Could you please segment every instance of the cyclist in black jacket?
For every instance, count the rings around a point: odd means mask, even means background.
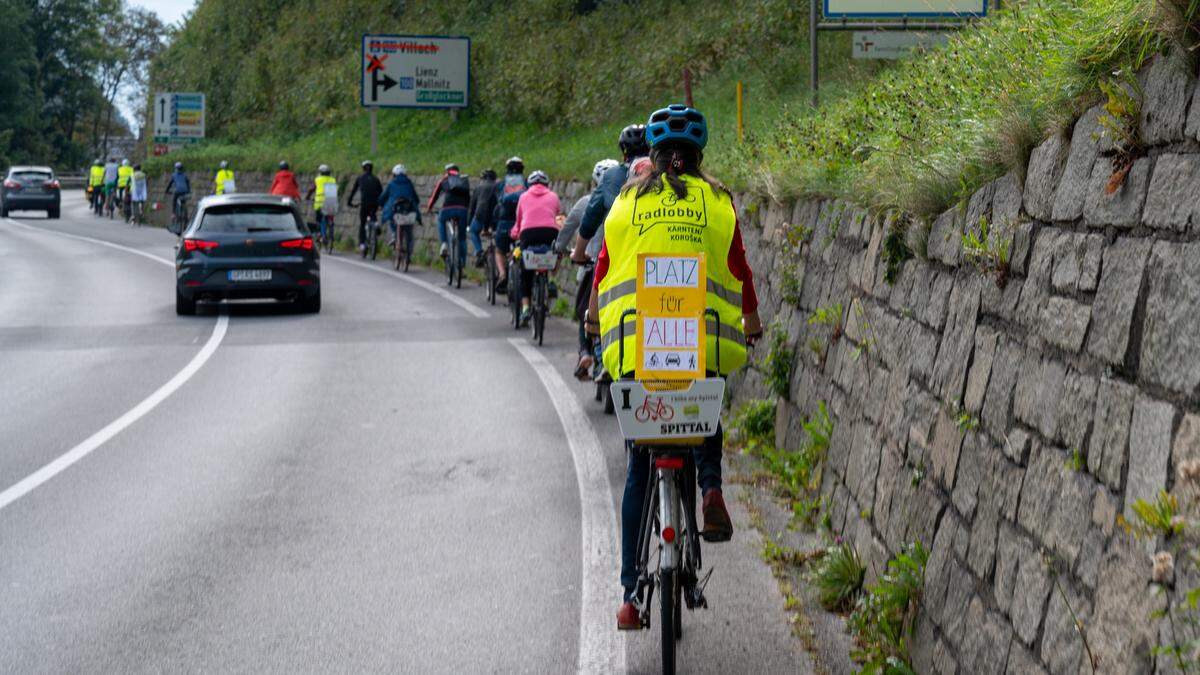
[[[366,234],[366,222],[369,216],[376,216],[379,208],[379,201],[383,191],[383,187],[380,181],[373,173],[373,163],[369,160],[362,162],[362,173],[355,182],[348,197],[348,205],[352,208],[356,206],[354,202],[356,195],[360,196],[361,202],[359,213],[359,250],[365,250]]]
[[[481,174],[480,181],[473,191],[468,209],[468,219],[470,223],[470,235],[476,251],[476,267],[484,267],[484,253],[480,233],[492,229],[495,201],[496,197],[494,191],[497,175],[493,169],[486,169]]]

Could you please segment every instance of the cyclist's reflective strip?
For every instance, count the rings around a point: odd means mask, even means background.
[[[745,337],[741,329],[722,323],[719,335],[720,339],[731,341],[742,346],[746,346]],[[620,340],[620,326],[609,330],[602,338],[604,349]],[[706,320],[706,329],[708,337],[717,337],[718,323],[709,316]],[[636,321],[631,319],[624,322],[624,336],[628,338],[636,334]],[[632,358],[632,354],[626,354],[626,358]]]
[[[742,308],[742,295],[720,284],[709,278],[707,281],[707,291],[738,308]]]
[[[599,296],[599,304],[600,308],[625,297],[636,293],[636,280],[627,280],[607,290]],[[707,291],[738,308],[742,307],[742,295],[716,282],[710,278],[707,282]]]
[[[600,294],[598,299],[600,308],[603,309],[605,306],[622,298],[636,293],[636,279],[630,279],[619,284]]]

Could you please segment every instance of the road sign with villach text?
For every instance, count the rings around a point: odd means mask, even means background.
[[[468,106],[470,91],[470,39],[465,37],[422,36],[416,35],[363,35],[362,42],[361,104],[365,107],[431,108],[462,108]]]

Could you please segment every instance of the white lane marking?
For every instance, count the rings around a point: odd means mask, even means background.
[[[509,338],[510,343],[534,369],[553,403],[571,450],[580,496],[582,519],[582,561],[581,614],[577,673],[626,673],[624,638],[616,629],[614,616],[610,611],[617,596],[613,591],[615,578],[619,569],[618,544],[615,515],[611,500],[612,490],[600,441],[574,394],[558,372],[540,352],[520,338]]]
[[[419,279],[374,265],[332,256],[324,256],[321,260],[332,260],[396,277],[443,297],[455,304],[477,318],[489,318],[491,314],[463,298],[435,285]]]
[[[201,368],[217,349],[226,334],[229,316],[221,313],[207,342],[185,367],[170,380],[127,412],[68,451],[14,485],[0,493],[0,510],[6,507],[48,481],[80,460],[147,414],[184,384]]]
[[[27,230],[51,234],[86,242],[101,245],[137,255],[159,263],[174,267],[176,263],[172,261],[135,248],[129,247],[103,240],[47,228],[37,227],[22,223],[12,218],[6,218],[9,223]]]

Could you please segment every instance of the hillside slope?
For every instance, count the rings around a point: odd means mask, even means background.
[[[998,175],[1023,166],[1033,146],[1100,98],[1100,91],[1137,90],[1132,74],[1153,54],[1178,45],[1190,53],[1196,39],[1200,0],[1011,0],[1002,11],[959,32],[947,46],[891,66],[850,62],[848,34],[822,34],[821,49],[829,83],[819,110],[807,103],[807,2],[783,1],[601,2],[596,10],[581,13],[575,0],[538,0],[517,4],[477,0],[447,6],[431,0],[412,0],[383,8],[358,0],[321,4],[311,0],[204,0],[154,71],[155,86],[197,89],[209,93],[212,142],[184,156],[203,167],[227,158],[243,169],[266,169],[283,157],[304,168],[326,163],[350,171],[369,153],[367,119],[358,105],[359,37],[364,31],[463,34],[473,37],[474,106],[457,117],[442,111],[383,111],[380,115],[380,166],[404,161],[415,172],[436,172],[449,160],[474,173],[515,153],[557,177],[584,177],[597,159],[613,154],[616,131],[664,103],[681,98],[680,72],[688,64],[696,77],[696,104],[709,115],[712,131],[706,165],[727,182],[779,198],[804,195],[842,197],[869,207],[898,209],[921,218],[931,218]],[[737,142],[734,91],[739,79],[747,84],[746,142]],[[1113,124],[1138,114],[1137,101],[1115,96]],[[245,53],[239,67],[214,54]]]

